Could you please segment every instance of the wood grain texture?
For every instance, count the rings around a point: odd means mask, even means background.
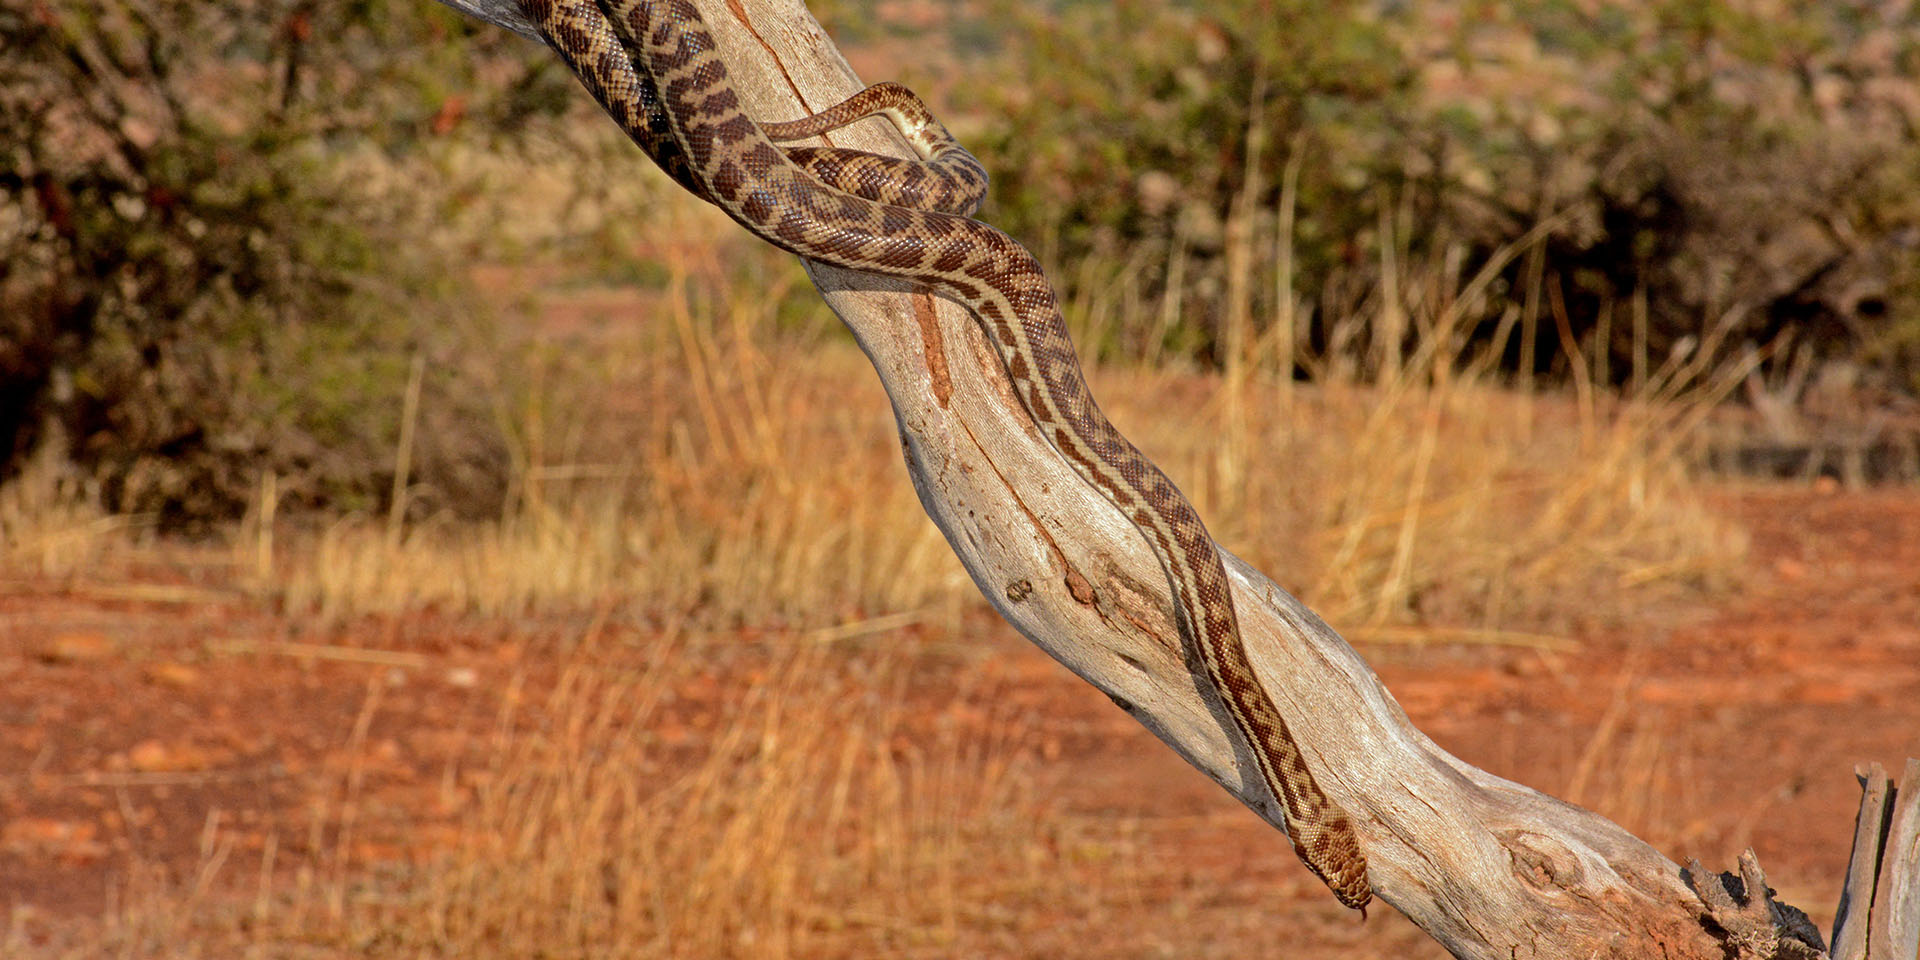
[[[1868,918],[1873,900],[1887,819],[1890,784],[1884,768],[1876,762],[1864,770],[1855,771],[1863,789],[1848,866],[1836,914],[1830,953],[1834,960],[1864,960],[1867,956]]]
[[[1890,817],[1878,859],[1879,869],[1870,924],[1868,960],[1913,960],[1920,955],[1920,760],[1909,759],[1894,790],[1890,807]]]

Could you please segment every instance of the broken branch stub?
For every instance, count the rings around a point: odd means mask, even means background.
[[[1908,759],[1898,786],[1892,785],[1884,768],[1878,762],[1856,772],[1863,789],[1849,866],[1836,915],[1832,957],[1836,960],[1913,960],[1920,955],[1920,759]]]

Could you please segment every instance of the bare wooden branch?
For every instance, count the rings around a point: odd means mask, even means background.
[[[1913,960],[1920,952],[1920,760],[1909,759],[1890,800],[1891,820],[1878,860],[1879,872],[1869,924],[1869,960]]]
[[[1849,866],[1836,916],[1832,957],[1836,960],[1912,960],[1920,955],[1920,759],[1908,759],[1898,787],[1891,786],[1886,771],[1878,762],[1856,772],[1863,790]]]
[[[1864,771],[1856,770],[1863,791],[1849,863],[1836,913],[1831,953],[1834,960],[1865,960],[1867,953],[1868,919],[1879,874],[1879,865],[1887,819],[1890,785],[1884,768],[1877,761]]]
[[[1230,556],[1227,560],[1250,658],[1305,748],[1323,788],[1351,816],[1365,848],[1376,892],[1462,959],[1820,957],[1768,891],[1757,863],[1743,856],[1739,881],[1690,883],[1676,864],[1604,818],[1459,762],[1417,730],[1360,657],[1321,620],[1264,575]],[[1184,661],[1164,575],[1144,540],[1123,517],[1054,455],[1009,389],[997,356],[971,317],[956,305],[868,276],[809,264],[816,285],[868,354],[892,402],[908,467],[922,503],[986,597],[1023,635],[1113,699],[1182,756],[1276,826],[1280,820],[1225,716]],[[832,104],[860,85],[800,0],[695,0],[721,45],[744,103],[758,117],[787,120]],[[910,156],[882,120],[834,133],[838,145]],[[511,0],[445,0],[479,17],[528,32]],[[1292,859],[1284,844],[1275,843],[1273,856]]]

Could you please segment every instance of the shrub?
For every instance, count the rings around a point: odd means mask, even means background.
[[[1704,342],[1768,343],[1790,333],[1826,356],[1868,361],[1920,380],[1920,93],[1920,11],[1880,2],[1779,6],[1751,0],[1667,0],[1645,5],[1447,3],[1438,5],[1232,0],[1202,5],[1122,2],[1002,10],[1020,24],[994,68],[1009,78],[982,96],[995,131],[979,141],[996,181],[990,215],[1038,246],[1082,294],[1124,285],[1133,301],[1178,309],[1134,311],[1130,324],[1103,331],[1099,349],[1146,354],[1171,345],[1217,362],[1237,296],[1259,317],[1274,318],[1291,295],[1312,319],[1299,333],[1306,361],[1368,369],[1418,340],[1398,323],[1351,324],[1458,290],[1460,273],[1517,247],[1532,228],[1556,218],[1543,248],[1515,259],[1470,311],[1480,349],[1499,352],[1508,370],[1556,370],[1582,354],[1600,376],[1624,383],[1674,351]],[[1513,315],[1565,327],[1524,358]],[[1235,246],[1274,282],[1236,286]]]
[[[473,44],[449,42],[467,27],[432,4],[363,2],[337,7],[263,0],[137,0],[101,5],[74,0],[33,0],[0,11],[0,223],[0,480],[40,443],[64,444],[113,509],[157,512],[169,524],[195,523],[240,511],[266,471],[277,475],[291,502],[354,508],[375,506],[389,489],[413,357],[426,360],[414,476],[442,495],[425,503],[487,512],[501,498],[506,457],[482,391],[474,388],[472,346],[485,347],[482,324],[456,321],[465,285],[432,229],[435,195],[365,174],[381,155],[403,154],[474,99],[507,113],[526,82],[473,83]]]

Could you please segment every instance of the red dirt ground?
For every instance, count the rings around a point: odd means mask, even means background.
[[[355,861],[413,859],[451,841],[454,790],[445,771],[482,762],[481,741],[512,675],[541,676],[544,655],[582,632],[582,624],[464,623],[424,616],[313,632],[224,588],[190,564],[160,564],[112,585],[0,581],[0,904],[16,918],[97,916],[133,861],[188,880],[226,836],[239,873],[256,870],[270,841],[283,864],[346,847]],[[1674,858],[1728,870],[1741,848],[1754,847],[1780,895],[1828,923],[1846,859],[1857,795],[1853,766],[1920,756],[1920,492],[1744,488],[1717,493],[1714,505],[1748,526],[1753,542],[1738,594],[1662,608],[1583,637],[1562,653],[1512,647],[1368,646],[1362,650],[1419,727],[1467,761],[1608,814]],[[1083,955],[1244,955],[1285,916],[1314,956],[1440,957],[1441,952],[1388,909],[1361,927],[1319,891],[1274,835],[1087,687],[983,615],[960,641],[1003,663],[1009,695],[1037,713],[1044,736],[1041,790],[1060,814],[1125,824],[1136,854],[1136,910],[1123,931],[1094,929],[1088,918],[1062,916],[1056,930],[1025,950]],[[711,686],[726,689],[724,664]]]

